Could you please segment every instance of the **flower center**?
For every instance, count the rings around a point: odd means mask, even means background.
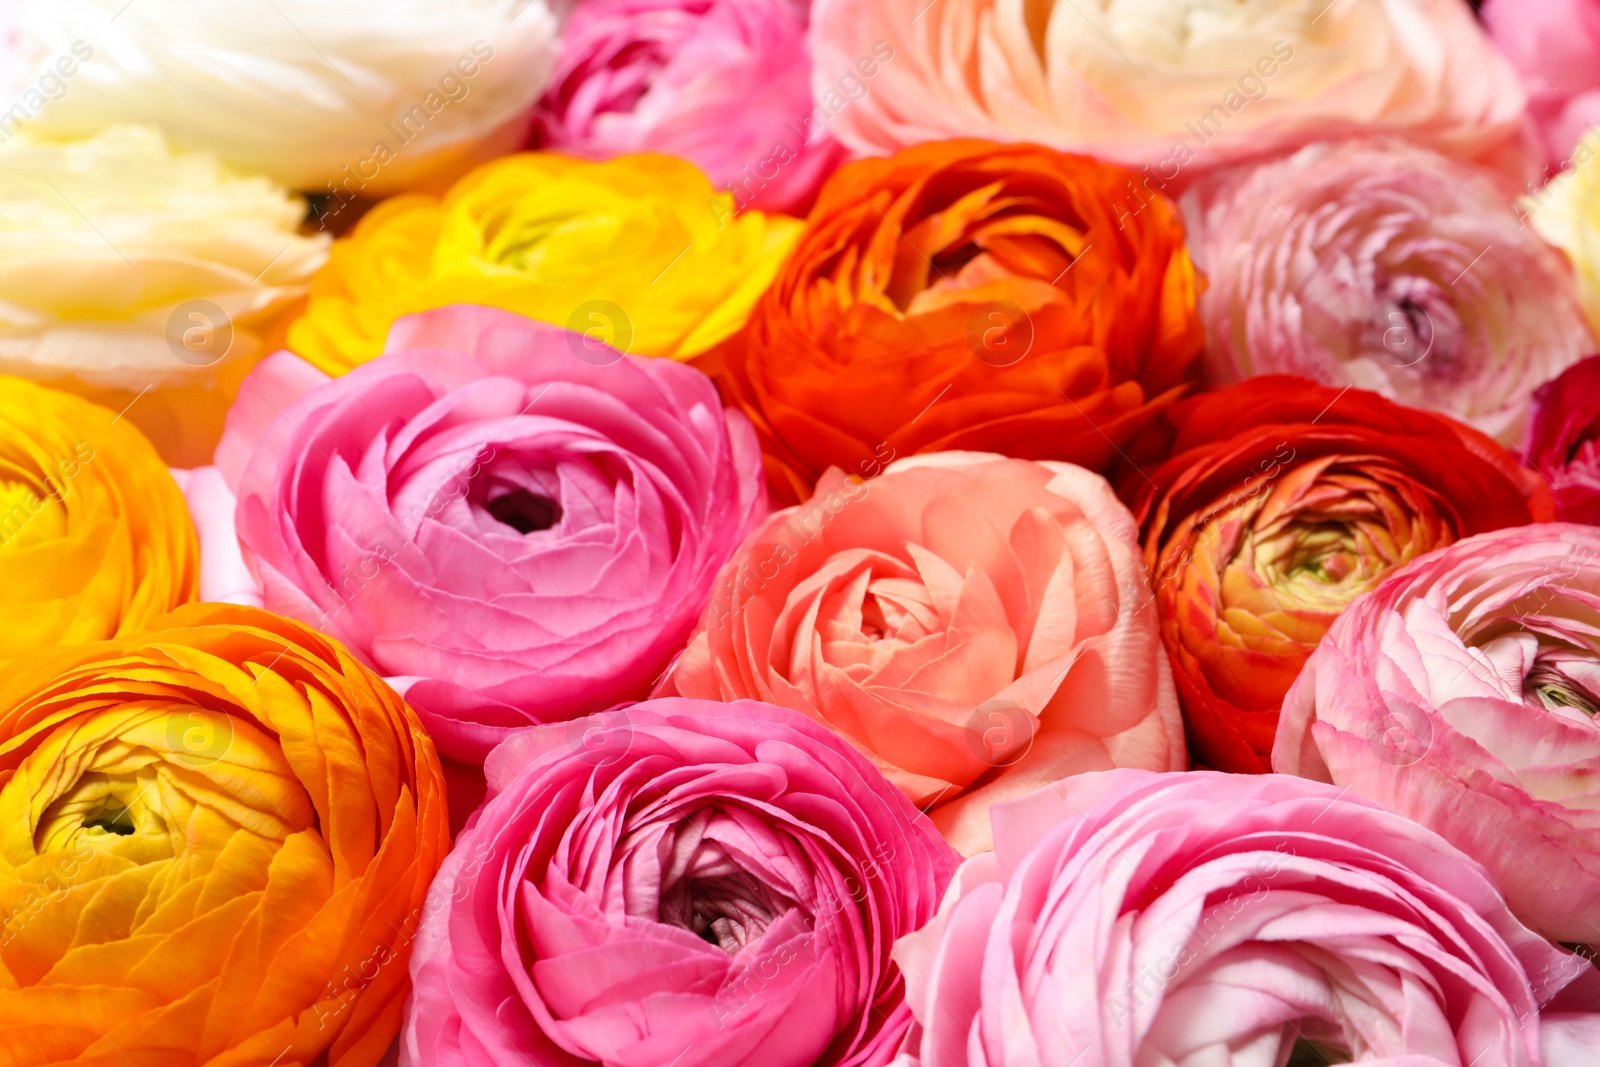
[[[563,512],[559,502],[520,488],[488,501],[485,508],[493,518],[523,534],[550,529],[561,520]]]
[[[1336,1064],[1345,1064],[1353,1062],[1350,1052],[1331,1044],[1301,1037],[1296,1040],[1285,1067],[1329,1067]]]
[[[1600,715],[1600,697],[1580,681],[1570,677],[1555,666],[1544,662],[1537,662],[1523,679],[1523,698],[1525,703],[1553,711],[1573,709],[1593,719]]]

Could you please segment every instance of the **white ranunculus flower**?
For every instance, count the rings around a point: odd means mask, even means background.
[[[381,194],[468,168],[487,151],[504,151],[525,135],[527,118],[546,83],[558,48],[560,0],[139,0],[7,0],[22,5],[18,46],[33,69],[47,76],[64,55],[81,59],[72,75],[54,78],[19,117],[31,131],[56,136],[90,136],[115,123],[158,124],[179,149],[209,151],[239,171],[265,174],[291,187],[312,192]],[[0,113],[0,140],[9,127]]]
[[[859,153],[886,154],[918,141],[964,136],[1040,143],[1148,167],[1151,182],[1182,182],[1209,165],[1296,147],[1312,139],[1375,131],[1396,133],[1465,159],[1493,153],[1508,170],[1520,172],[1528,161],[1517,137],[1526,97],[1517,75],[1492,46],[1464,0],[816,0],[812,16],[813,88],[837,138]],[[862,57],[876,55],[884,68],[859,95],[838,79]]]
[[[264,177],[236,177],[209,155],[173,152],[157,131],[138,127],[115,127],[89,140],[56,144],[19,133],[0,148],[0,373],[61,385],[118,408],[138,396],[128,414],[169,456],[204,456],[198,439],[219,429],[229,381],[236,381],[263,348],[262,332],[274,328],[280,312],[306,292],[312,275],[327,257],[329,237],[300,233],[307,204]]]

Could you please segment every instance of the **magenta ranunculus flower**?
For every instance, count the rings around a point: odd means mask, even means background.
[[[411,965],[414,987],[401,1046],[401,1067],[741,1067],[881,1067],[892,1060],[911,1023],[901,978],[889,955],[893,941],[929,921],[959,859],[920,812],[844,740],[788,710],[752,702],[719,703],[668,697],[572,723],[519,732],[494,751],[485,763],[491,794],[447,859],[424,907]]]
[[[1560,519],[1600,525],[1600,356],[1591,356],[1574,365],[1535,391],[1525,451],[1527,461],[1550,482]]]
[[[1480,170],[1397,139],[1313,144],[1284,159],[1223,173],[1183,198],[1196,261],[1210,283],[1199,304],[1208,334],[1206,375],[1217,384],[1277,373],[1301,375],[1327,385],[1367,389],[1398,402],[1444,413],[1489,434],[1520,441],[1532,389],[1595,349],[1570,262],[1518,218],[1505,189]]]
[[[624,356],[577,334],[503,311],[460,305],[397,320],[384,355],[334,380],[286,351],[270,356],[245,380],[217,451],[217,466],[237,498],[236,536],[267,607],[329,631],[406,692],[443,752],[457,759],[478,760],[513,728],[576,717],[643,696],[684,643],[707,600],[717,570],[766,511],[759,447],[746,418],[724,410],[708,377],[674,361]],[[236,546],[217,534],[214,512],[233,510],[226,493],[190,494],[203,530],[203,598],[238,590],[241,583],[217,562]]]
[[[1471,537],[1413,561],[1349,607],[1326,635],[1285,699],[1273,755],[1273,769],[1329,782],[1374,800],[1431,828],[1485,866],[1522,920],[1554,940],[1600,945],[1600,665],[1600,529],[1572,524],[1547,524],[1507,529]]]
[[[1576,1067],[1587,1064],[1600,976],[1585,959],[1550,945],[1516,920],[1482,869],[1436,834],[1366,801],[1323,784],[1287,777],[1115,770],[1074,777],[994,808],[996,852],[967,861],[934,921],[896,946],[917,1024],[911,1043],[923,1067],[1266,1067],[1371,1061],[1406,1067]]]
[[[535,115],[542,147],[595,159],[640,152],[657,152],[685,157],[705,171],[719,188],[731,189],[740,208],[803,214],[824,178],[844,159],[844,151],[828,132],[829,111],[814,106],[810,87],[811,61],[806,40],[808,0],[587,0],[575,9],[564,32],[560,61]]]
[[[1548,168],[1556,170],[1564,166],[1585,131],[1600,122],[1600,0],[1483,0],[1481,14],[1490,31],[1489,36],[1521,78],[1528,94],[1528,113],[1539,132]]]

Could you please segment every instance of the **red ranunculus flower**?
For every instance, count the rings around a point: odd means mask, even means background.
[[[1370,392],[1329,388],[1290,376],[1267,376],[1178,403],[1161,416],[1166,459],[1128,471],[1121,484],[1138,520],[1190,743],[1197,760],[1230,772],[1267,772],[1282,699],[1319,640],[1344,607],[1400,564],[1471,534],[1553,518],[1553,501],[1542,481],[1490,438],[1444,416],[1403,407]]]

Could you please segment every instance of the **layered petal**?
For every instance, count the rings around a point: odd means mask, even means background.
[[[155,618],[198,597],[199,544],[180,489],[147,439],[119,415],[78,397],[15,378],[0,378],[0,596],[6,609],[1,629],[0,663],[34,660],[54,649],[128,635],[143,629]]]
[[[409,982],[406,967],[429,883],[449,847],[443,781],[433,747],[405,702],[336,643],[296,623],[256,609],[191,604],[134,636],[62,651],[0,674],[0,913],[0,1061],[13,1066],[145,1062],[181,1065],[316,1061],[335,1067],[370,1067],[381,1059],[398,1029]]]
[[[909,1045],[923,1067],[1020,1067],[1046,1064],[1276,1067],[1288,1063],[1576,1065],[1576,1045],[1597,1018],[1596,977],[1587,958],[1553,947],[1515,919],[1482,868],[1437,835],[1367,801],[1325,785],[1283,776],[1159,775],[1123,770],[1073,778],[994,809],[996,852],[964,863],[936,919],[895,946],[917,1024]]]
[[[477,762],[514,727],[563,720],[644,696],[686,639],[708,598],[714,574],[766,510],[756,442],[744,417],[723,410],[710,380],[690,367],[591,347],[586,337],[502,311],[463,305],[400,320],[389,336],[390,352],[333,380],[286,351],[268,358],[246,382],[217,455],[218,468],[236,495],[235,529],[266,606],[335,634],[378,671],[400,680],[447,755]]]
[[[842,734],[926,812],[964,855],[991,849],[989,806],[1070,774],[1121,766],[1181,771],[1186,755],[1171,679],[1157,637],[1157,615],[1138,555],[1133,519],[1101,477],[1068,464],[1031,462],[978,453],[929,453],[895,462],[870,482],[828,471],[810,501],[771,515],[720,573],[701,626],[656,693],[725,700],[754,699],[790,707]]]
[[[570,724],[519,732],[487,759],[490,798],[461,837],[431,892],[411,965],[415,987],[399,1060],[403,1067],[527,1064],[732,1067],[757,1059],[781,1067],[882,1067],[891,1061],[910,1024],[900,975],[887,956],[894,940],[930,918],[958,860],[926,818],[842,740],[793,713],[760,704],[661,699]]]
[[[1168,458],[1131,469],[1122,482],[1143,530],[1144,548],[1190,742],[1199,760],[1218,769],[1239,772],[1267,771],[1283,697],[1320,640],[1347,605],[1397,567],[1463,536],[1552,518],[1553,504],[1543,482],[1491,439],[1445,417],[1405,408],[1365,391],[1317,386],[1303,379],[1269,375],[1180,403],[1143,443]]]
[[[1483,533],[1413,561],[1359,600],[1335,623],[1284,701],[1283,719],[1272,755],[1274,769],[1331,782],[1381,803],[1433,829],[1486,867],[1524,923],[1563,942],[1600,943],[1600,917],[1593,905],[1600,888],[1600,680],[1600,536],[1589,526],[1551,524]]]
[[[916,146],[886,160],[852,162],[829,178],[789,260],[760,299],[745,330],[702,358],[726,396],[749,414],[761,436],[773,490],[789,503],[805,499],[828,466],[870,477],[888,457],[943,450],[995,451],[1028,459],[1058,459],[1104,471],[1158,409],[1190,384],[1204,337],[1194,310],[1199,282],[1184,248],[1181,222],[1172,204],[1158,195],[1124,205],[1118,196],[1134,175],[1117,167],[1032,146],[956,141]]]

